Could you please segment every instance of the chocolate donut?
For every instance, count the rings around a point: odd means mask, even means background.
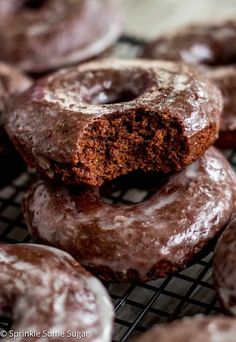
[[[219,137],[216,142],[216,146],[220,148],[236,148],[236,95],[236,66],[229,66],[227,67],[221,67],[212,69],[208,71],[208,75],[212,81],[216,83],[222,93],[224,102],[224,106],[223,115],[221,119]]]
[[[236,178],[234,173],[227,161],[216,149],[210,148],[205,155],[182,171],[169,177],[164,182],[150,198],[143,202],[131,205],[119,204],[108,204],[103,201],[98,188],[76,189],[70,189],[49,185],[43,180],[39,180],[30,188],[23,201],[23,210],[27,225],[32,236],[35,241],[57,247],[68,252],[86,268],[105,281],[138,281],[143,282],[162,277],[186,267],[211,239],[218,234],[230,219],[233,207]],[[160,175],[155,180],[160,183]]]
[[[4,111],[5,106],[11,99],[14,94],[23,92],[25,90],[31,85],[31,80],[26,76],[21,73],[11,66],[4,63],[0,62],[0,161],[1,169],[0,186],[8,179],[15,176],[25,165],[20,157],[16,152],[5,131],[4,126],[6,119]]]
[[[216,289],[221,302],[224,308],[232,315],[236,315],[236,269],[235,264],[236,242],[236,220],[234,219],[228,226],[221,237],[217,244],[214,258],[213,271]]]
[[[2,155],[9,146],[10,143],[7,137],[4,129],[4,125],[6,120],[4,117],[4,109],[7,103],[11,98],[14,94],[23,92],[25,90],[31,85],[31,80],[26,76],[21,73],[14,68],[4,63],[0,62],[0,155]]]
[[[3,119],[2,117],[4,108],[6,104],[14,94],[20,93],[27,89],[32,83],[32,82],[29,77],[28,77],[13,67],[5,63],[1,62],[0,63],[0,124],[3,125]]]
[[[99,281],[88,273],[68,254],[50,247],[26,244],[16,244],[14,245],[0,245],[0,313],[1,317],[9,317],[13,321],[11,329],[15,333],[35,331],[40,336],[30,337],[19,335],[16,341],[54,341],[54,342],[63,340],[70,341],[79,341],[75,334],[81,334],[81,340],[88,342],[100,341],[110,342],[113,317],[113,311],[111,303],[105,289]],[[10,340],[10,336],[5,339]]]
[[[71,184],[101,185],[105,181],[138,169],[166,172],[180,170],[201,156],[217,137],[222,103],[221,94],[216,87],[190,67],[170,62],[147,62],[140,60],[129,61],[108,59],[90,63],[81,66],[63,70],[40,80],[26,93],[18,98],[9,109],[9,119],[7,130],[11,138],[29,165],[38,169],[41,174],[49,178]]]
[[[236,46],[231,42],[234,42],[236,38],[236,21],[229,20],[224,22],[191,25],[177,31],[170,33],[165,36],[162,36],[148,44],[144,48],[141,54],[143,58],[159,59],[175,61],[181,60],[190,64],[199,64],[213,67],[234,64],[236,61]]]
[[[206,317],[198,315],[193,318],[185,318],[179,321],[177,321],[156,326],[146,333],[139,338],[134,341],[138,342],[206,342],[234,342],[236,334],[236,319],[222,316],[210,316]]]
[[[166,36],[161,37],[147,45],[142,52],[142,57],[146,58],[179,61],[183,61],[190,64],[194,64],[209,67],[209,71],[205,72],[211,80],[216,82],[223,94],[224,102],[224,110],[220,127],[220,131],[219,138],[215,144],[221,148],[236,148],[236,102],[235,98],[236,82],[236,67],[232,65],[236,63],[236,47],[233,43],[236,38],[236,21],[227,21],[214,24],[200,25],[193,25]]]
[[[40,0],[0,0],[0,41],[5,43],[1,45],[0,59],[7,61],[21,69],[29,72],[40,73],[66,65],[90,59],[102,53],[114,44],[121,31],[121,16],[117,0]]]

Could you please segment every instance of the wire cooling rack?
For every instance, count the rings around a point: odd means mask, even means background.
[[[114,342],[132,341],[138,335],[148,329],[155,324],[173,320],[185,316],[190,316],[201,313],[208,314],[218,314],[222,312],[216,298],[216,294],[213,287],[211,277],[212,251],[209,250],[207,256],[185,270],[172,276],[145,284],[112,284],[108,285],[108,289],[114,304],[116,316],[113,338]],[[31,241],[21,214],[20,204],[26,188],[31,180],[31,174],[28,172],[24,172],[0,189],[0,242],[13,243],[22,242],[26,243]],[[129,189],[121,189],[113,192],[108,199],[111,202],[116,202],[133,203],[142,200],[148,194],[144,190],[130,187]],[[119,43],[115,49],[115,55],[121,57],[131,57],[136,55],[143,41],[129,37],[122,37]],[[227,151],[226,156],[234,168],[236,168],[236,154],[232,151]],[[9,322],[0,319],[0,327],[6,328]]]

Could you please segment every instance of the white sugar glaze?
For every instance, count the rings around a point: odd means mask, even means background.
[[[234,318],[222,316],[211,316],[195,315],[197,316],[182,319],[171,323],[163,324],[154,327],[148,332],[144,334],[139,338],[138,338],[137,342],[151,342],[149,341],[167,342],[171,341],[178,342],[201,342],[205,341],[210,342],[234,342],[236,333],[236,321]]]
[[[32,235],[42,241],[69,251],[70,245],[75,256],[83,265],[93,267],[107,266],[115,272],[121,272],[125,274],[129,269],[137,270],[143,278],[154,264],[160,261],[179,264],[185,263],[189,253],[195,254],[224,227],[232,213],[236,180],[235,174],[223,156],[216,149],[212,148],[207,151],[205,155],[182,171],[169,177],[165,184],[160,186],[156,193],[143,202],[131,205],[121,204],[110,204],[102,202],[98,189],[90,189],[74,194],[64,188],[51,189],[43,181],[39,181],[30,195],[32,196],[26,206],[31,216],[26,215],[26,219]],[[83,251],[86,246],[88,252]]]
[[[12,329],[16,331],[27,331],[34,329],[42,333],[44,329],[51,333],[56,332],[65,333],[69,330],[76,332],[88,332],[88,336],[84,340],[90,342],[109,342],[111,337],[111,331],[113,316],[113,312],[111,302],[103,286],[99,281],[83,271],[70,255],[54,248],[37,245],[28,245],[21,244],[17,245],[0,245],[0,279],[1,287],[0,298],[1,308],[4,308],[5,298],[8,298],[8,302],[11,306],[13,325]],[[48,341],[51,339],[45,337],[43,341]],[[0,311],[1,316],[7,313]],[[25,341],[23,337],[17,341]],[[15,298],[11,303],[10,298]],[[4,339],[8,342],[8,337]]]

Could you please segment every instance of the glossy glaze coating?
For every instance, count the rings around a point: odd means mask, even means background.
[[[224,107],[223,114],[221,120],[219,137],[217,141],[216,140],[216,145],[221,148],[236,148],[236,95],[236,66],[227,66],[225,67],[219,67],[209,70],[208,73],[209,78],[218,86],[222,93],[224,102]]]
[[[39,245],[21,244],[15,245],[0,245],[0,314],[3,318],[9,316],[13,321],[12,326],[12,330],[16,332],[35,331],[40,333],[40,338],[20,337],[16,341],[42,341],[61,341],[60,335],[53,338],[49,338],[48,333],[60,334],[64,332],[65,335],[64,340],[70,341],[77,341],[76,337],[72,338],[67,337],[68,331],[76,333],[83,332],[87,332],[87,336],[83,338],[83,341],[90,342],[110,342],[113,313],[111,302],[105,289],[99,281],[88,273],[68,254],[53,248]],[[7,337],[4,340],[9,341],[12,339]]]
[[[69,252],[83,265],[103,279],[107,280],[128,281],[132,280],[147,281],[161,277],[185,267],[202,249],[229,221],[233,207],[233,196],[236,179],[233,171],[223,156],[212,147],[198,160],[184,170],[170,177],[164,184],[160,186],[156,193],[146,201],[132,205],[122,204],[118,205],[106,204],[101,198],[98,188],[90,188],[86,190],[74,191],[59,187],[52,187],[41,180],[32,185],[25,197],[23,205],[23,210],[29,230],[35,241],[55,246]]]
[[[214,260],[214,266],[213,271],[215,283],[216,288],[221,302],[226,310],[233,315],[236,315],[236,269],[235,264],[236,242],[236,220],[234,219],[228,226],[221,237],[217,244],[216,249]]]
[[[220,316],[210,316],[206,317],[198,315],[193,318],[186,318],[182,320],[167,324],[160,325],[153,328],[148,332],[144,334],[139,338],[134,341],[139,342],[204,342],[202,341],[211,342],[234,342],[236,334],[236,320],[232,318]]]
[[[172,33],[167,34],[158,38],[147,45],[141,55],[145,58],[172,60],[178,61],[181,60],[187,63],[194,64],[200,64],[212,66],[217,66],[230,64],[234,64],[236,61],[236,47],[234,43],[236,36],[236,21],[227,21],[223,22],[191,25]]]
[[[153,62],[138,60],[130,61],[107,59],[60,71],[37,82],[34,87],[23,96],[18,98],[9,109],[9,119],[7,130],[15,144],[30,166],[35,166],[43,175],[53,179],[59,179],[66,183],[100,185],[106,180],[112,179],[137,169],[161,171],[166,172],[180,170],[201,156],[217,137],[222,103],[221,94],[215,86],[190,67],[170,62]]]
[[[0,0],[0,41],[5,42],[1,47],[0,55],[0,59],[7,61],[15,65],[21,69],[32,72],[44,72],[61,66],[83,61],[99,55],[112,45],[118,37],[121,31],[121,18],[118,0],[12,0]]]
[[[220,129],[220,134],[218,139],[216,145],[222,148],[236,148],[236,102],[235,98],[236,80],[236,67],[233,65],[236,64],[236,47],[234,43],[236,36],[236,22],[232,21],[226,21],[213,24],[197,25],[190,26],[171,34],[161,37],[147,45],[142,54],[144,58],[171,60],[176,61],[183,61],[187,63],[211,67],[208,71],[202,70],[208,75],[211,80],[216,82],[223,94],[224,102],[224,109]]]

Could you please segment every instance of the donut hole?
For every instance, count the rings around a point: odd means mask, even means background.
[[[110,89],[102,89],[100,92],[93,94],[89,101],[85,103],[96,105],[114,104],[117,103],[128,102],[136,99],[142,93],[141,89],[140,91],[135,92],[130,89],[121,89],[119,89],[118,85],[117,87],[109,90]]]
[[[32,11],[41,9],[46,3],[49,0],[24,0],[22,7],[24,9],[32,10]]]
[[[83,73],[80,77],[79,81],[81,85],[80,93],[81,92],[83,101],[87,104],[98,105],[103,105],[127,102],[133,101],[143,94],[146,89],[148,85],[148,77],[145,71],[137,69],[136,71],[117,71],[109,71],[109,76],[106,70],[95,71],[91,72],[91,71]]]
[[[134,92],[129,89],[124,89],[126,90],[119,90],[115,93],[114,94],[107,92],[107,93],[103,91],[102,93],[98,94],[98,98],[97,100],[97,95],[93,100],[93,104],[112,104],[117,103],[128,102],[133,100],[137,98],[138,95]]]
[[[100,195],[103,202],[109,204],[126,204],[131,205],[143,202],[145,201],[158,191],[158,189],[165,184],[168,180],[168,176],[160,173],[152,172],[148,172],[146,173],[140,170],[130,173],[119,177],[114,180],[105,183],[100,189]]]
[[[212,57],[208,59],[204,59],[200,60],[200,64],[204,65],[208,67],[214,68],[231,66],[236,64],[236,55],[233,51],[233,53],[225,53],[217,55],[215,55]]]

